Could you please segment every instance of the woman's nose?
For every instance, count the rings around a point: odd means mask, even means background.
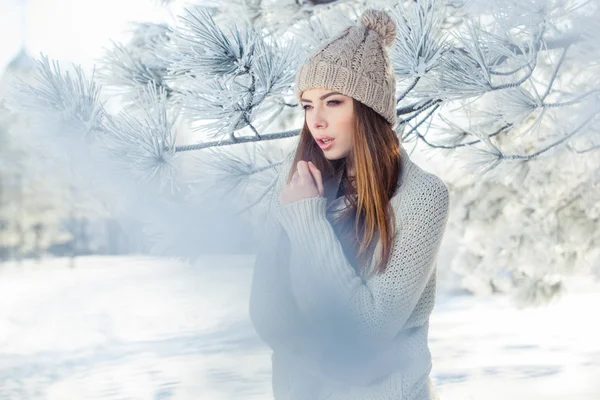
[[[323,118],[322,114],[318,113],[314,113],[316,114],[314,117],[313,124],[314,128],[318,128],[316,129],[322,128],[326,128],[327,126],[327,124],[325,118]]]

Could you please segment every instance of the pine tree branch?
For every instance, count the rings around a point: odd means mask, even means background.
[[[500,72],[501,71],[496,71],[490,67],[489,70],[490,74],[500,76],[508,76],[513,75],[525,68],[527,68],[529,64],[528,63],[524,63],[524,64],[510,71]]]
[[[591,122],[594,118],[600,111],[600,109],[592,113],[588,116],[576,127],[569,133],[558,140],[552,143],[544,148],[533,153],[528,155],[520,155],[516,154],[510,155],[506,155],[502,154],[500,158],[503,159],[520,160],[524,160],[528,161],[542,154],[559,145],[575,135],[581,131],[587,124]]]
[[[495,86],[489,85],[488,91],[502,90],[520,86],[524,82],[529,79],[535,68],[537,51],[542,49],[542,43],[541,36],[544,31],[542,27],[536,38],[534,45],[523,45],[503,44],[515,55],[534,54],[531,61],[510,72],[487,71],[492,74],[501,75],[509,75],[517,72],[524,68],[528,68],[528,73],[517,81]],[[296,135],[299,130],[271,134],[262,136],[250,122],[248,115],[244,115],[243,119],[255,135],[254,137],[246,137],[238,138],[232,133],[229,140],[220,140],[194,145],[176,147],[176,151],[186,151],[233,144],[264,140],[274,140]],[[424,111],[434,107],[420,123],[409,131],[408,136],[415,132],[417,128],[437,110],[437,106],[443,99],[430,99],[425,102],[421,101],[398,108],[396,112],[398,116],[413,113],[410,117],[406,118],[405,123],[419,116]],[[568,46],[572,43],[581,39],[579,35],[573,35],[546,41],[544,48],[550,49],[564,45]],[[509,56],[502,56],[493,62],[477,63],[477,67],[491,70],[493,67],[501,65]],[[398,102],[404,99],[416,85],[420,79],[420,76],[416,76],[405,90],[398,97]],[[252,110],[253,105],[251,101],[246,110],[246,114]],[[319,4],[333,3],[334,1],[310,3],[314,5]],[[565,106],[577,102],[575,99],[560,106]],[[454,48],[458,53],[467,51],[459,48]],[[295,107],[298,105],[285,103],[285,106]],[[548,107],[556,107],[560,104],[549,104]],[[479,54],[477,59],[482,59],[483,54]],[[252,75],[252,87],[254,83],[254,75]],[[477,52],[482,50],[476,47]],[[503,128],[502,131],[508,128]]]
[[[557,103],[545,103],[541,104],[541,107],[546,108],[557,108],[570,106],[578,103],[583,99],[591,95],[596,93],[600,93],[600,89],[596,89],[587,92],[571,100],[566,101]]]
[[[455,145],[444,145],[434,144],[430,142],[422,135],[415,129],[415,133],[419,139],[420,139],[430,147],[434,148],[445,149],[453,149],[461,147],[470,146],[474,145],[481,142],[483,140],[479,139],[468,142],[463,143],[459,143]],[[510,123],[504,125],[492,133],[486,136],[490,138],[495,136],[503,132],[514,125]],[[459,132],[460,135],[465,137],[469,135],[473,135],[473,134],[463,130],[463,131]]]
[[[577,149],[572,145],[568,144],[567,147],[571,150],[577,153],[581,154],[589,152],[594,150],[598,150],[600,149],[600,145],[594,145],[590,147],[583,149]]]
[[[402,141],[406,140],[412,133],[417,131],[417,130],[424,122],[430,118],[433,114],[440,106],[440,104],[436,104],[425,116],[422,120],[415,125],[408,133],[403,136]]]
[[[214,141],[190,145],[184,145],[175,147],[176,152],[189,151],[194,150],[198,150],[213,147],[225,146],[242,143],[254,142],[258,141],[255,136],[246,136],[242,137],[236,137],[235,140],[226,140]],[[299,134],[300,130],[299,129],[295,130],[268,134],[264,134],[259,137],[261,137],[260,141],[273,140],[281,139],[296,136]]]
[[[397,98],[397,103],[398,103],[405,98],[408,93],[414,88],[420,79],[420,76],[416,76],[418,77],[413,78],[413,80],[410,84],[405,90],[404,92],[400,94]]]
[[[438,103],[442,102],[442,99],[428,99],[424,101],[422,100],[413,103],[409,105],[398,108],[396,111],[397,116],[411,113],[423,110],[428,108]]]
[[[261,136],[259,133],[246,116],[245,115],[245,120],[247,124],[251,129],[254,133],[255,134],[255,138],[259,141],[263,138]]]
[[[534,54],[531,58],[531,62],[525,63],[524,67],[528,68],[529,72],[525,74],[522,78],[517,81],[496,86],[490,85],[490,91],[501,90],[511,88],[518,87],[529,79],[533,73],[537,65],[538,53],[541,47],[543,35],[545,31],[545,25],[542,25],[538,34],[535,41],[536,45],[532,51],[524,51],[523,54]],[[518,47],[513,45],[509,45],[514,54],[519,54]],[[479,50],[479,46],[475,48]],[[488,69],[489,72],[489,66]]]
[[[569,48],[569,46],[566,46],[561,53],[561,55],[555,67],[552,75],[545,92],[541,98],[540,100],[543,102],[550,92],[559,70],[565,58]]]
[[[419,106],[414,110],[414,114],[402,120],[403,123],[407,123],[418,116],[419,115],[426,110],[431,107],[442,102],[440,98],[435,100],[427,101],[427,102]]]
[[[244,207],[240,210],[235,213],[237,214],[242,214],[250,209],[260,203],[265,196],[271,192],[271,191],[275,186],[279,177],[275,175],[275,177],[270,183],[260,194],[254,201]]]
[[[331,4],[339,1],[341,0],[297,0],[297,4],[301,6],[305,4],[307,4],[311,6],[318,6],[322,5]]]
[[[564,48],[583,40],[583,36],[577,33],[572,33],[564,36],[543,41],[541,40],[536,41],[533,49],[537,52],[542,50],[542,46],[546,50],[551,50],[560,48]],[[523,51],[516,45],[512,44],[508,44],[510,50],[516,55],[523,55],[530,52],[532,49],[528,46],[524,46],[525,51]],[[491,66],[497,66],[501,64],[509,58],[506,54],[494,62]]]

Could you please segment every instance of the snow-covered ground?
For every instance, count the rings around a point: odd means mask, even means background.
[[[247,306],[253,256],[207,256],[193,266],[171,260],[145,257],[88,257],[78,259],[76,269],[69,269],[67,260],[55,259],[38,264],[28,261],[22,266],[0,263],[0,400],[43,399],[57,400],[112,399],[144,399],[155,400],[178,399],[270,399],[270,351],[256,336],[248,319]],[[516,310],[506,298],[499,296],[477,297],[439,295],[430,326],[430,346],[433,358],[432,378],[442,400],[600,399],[600,329],[597,322],[600,305],[600,285],[581,278],[570,283],[570,293],[548,307]]]

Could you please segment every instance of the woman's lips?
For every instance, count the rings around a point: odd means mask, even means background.
[[[326,142],[326,143],[321,139],[317,139],[317,142],[319,146],[322,150],[326,150],[330,149],[333,145],[335,141],[335,139],[331,139]]]

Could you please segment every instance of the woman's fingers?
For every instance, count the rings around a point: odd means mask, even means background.
[[[311,162],[313,161],[309,161],[309,167],[310,171],[312,174],[318,189],[320,195],[323,196],[324,194],[324,188],[322,180],[322,176],[320,170]]]
[[[299,161],[297,167],[297,172],[299,176],[299,178],[307,179],[311,179],[312,181],[312,175],[309,170],[308,165],[305,161]]]
[[[283,190],[286,190],[285,196],[279,198],[287,201],[299,198],[313,197],[314,196],[324,196],[324,190],[321,173],[312,162],[308,163],[305,161],[298,161],[296,169],[288,186]]]
[[[305,161],[299,161],[297,167],[298,179],[299,179],[298,183],[303,184],[308,184],[310,183],[313,187],[318,188],[318,187],[314,179],[312,174],[309,169],[308,163]]]

